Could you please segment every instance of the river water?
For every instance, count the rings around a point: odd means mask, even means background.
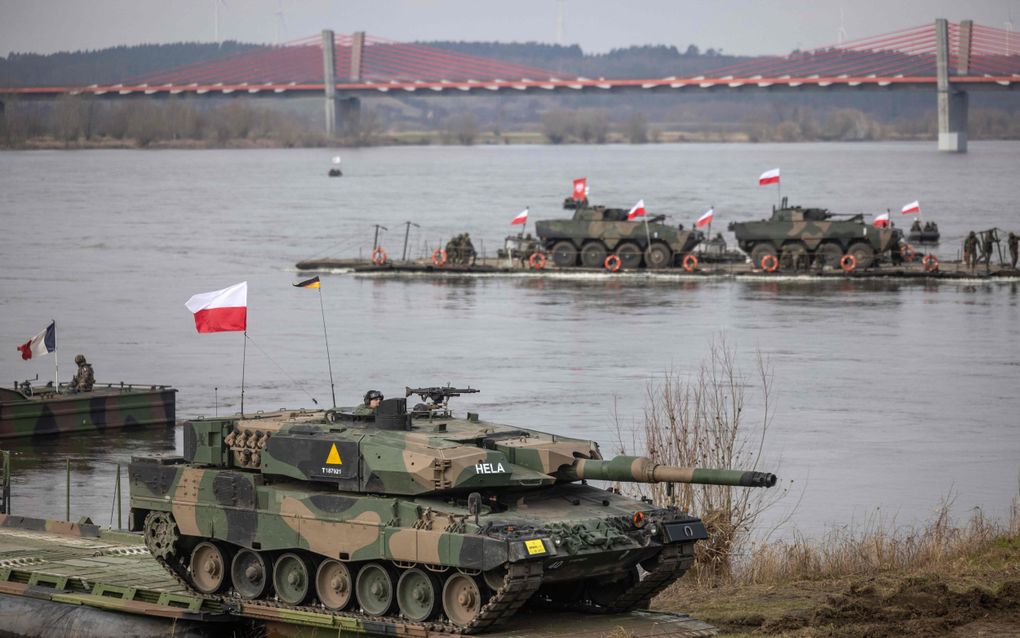
[[[244,341],[240,333],[197,334],[184,302],[193,294],[249,281],[249,340],[246,358],[245,410],[331,404],[318,293],[292,287],[297,260],[325,256],[368,256],[376,223],[391,257],[403,252],[404,221],[412,221],[408,253],[416,257],[457,232],[469,231],[477,247],[492,255],[517,212],[530,205],[532,220],[555,217],[574,177],[588,176],[593,202],[626,207],[643,198],[650,213],[667,212],[686,225],[714,204],[718,231],[730,221],[764,218],[779,193],[756,183],[759,172],[778,166],[791,202],[871,214],[897,209],[915,198],[944,231],[939,256],[954,259],[967,230],[997,227],[1018,231],[1020,143],[974,143],[966,155],[939,154],[932,143],[872,144],[436,147],[327,150],[3,152],[0,160],[0,375],[8,380],[53,377],[53,356],[23,363],[15,348],[56,318],[60,378],[70,380],[78,351],[93,361],[98,382],[166,383],[178,388],[178,417],[237,411]],[[642,420],[647,388],[669,370],[688,378],[709,353],[713,340],[725,339],[747,377],[748,422],[761,419],[754,378],[756,353],[762,353],[774,371],[773,420],[766,444],[766,462],[793,490],[767,517],[774,522],[793,510],[785,530],[817,536],[830,528],[879,518],[888,525],[920,525],[947,496],[961,518],[976,506],[1001,519],[1018,491],[1020,464],[1020,295],[1015,281],[942,283],[757,280],[625,279],[600,277],[403,279],[324,274],[322,291],[338,403],[351,406],[370,387],[396,397],[406,385],[470,385],[483,391],[453,403],[491,420],[600,440],[608,452]],[[136,454],[180,449],[180,429],[2,442],[15,456],[14,512],[63,518],[66,459],[72,459],[72,516],[110,523],[115,466]],[[344,178],[327,179],[330,157],[342,153]]]

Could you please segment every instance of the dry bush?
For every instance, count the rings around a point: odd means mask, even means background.
[[[751,422],[745,421],[744,392],[748,383],[736,364],[734,351],[722,338],[712,342],[708,355],[689,381],[674,371],[667,371],[659,382],[650,382],[641,435],[648,456],[658,463],[686,467],[776,471],[776,467],[764,467],[763,458],[766,436],[771,418],[772,370],[759,353],[755,382],[762,396],[762,412]],[[696,545],[696,562],[691,576],[702,584],[724,582],[732,579],[735,555],[743,552],[749,543],[751,530],[763,512],[788,492],[788,488],[762,489],[713,485],[655,484],[646,489],[656,504],[675,506],[699,516],[706,525],[710,538]]]

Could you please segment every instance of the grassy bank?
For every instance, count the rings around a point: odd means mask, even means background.
[[[719,627],[721,636],[781,635],[796,636],[916,636],[963,635],[1020,636],[1020,509],[1015,502],[1009,522],[994,525],[978,513],[966,525],[954,526],[949,520],[948,507],[943,507],[933,521],[923,528],[895,533],[875,529],[854,533],[839,531],[817,543],[800,540],[755,546],[744,564],[734,570],[733,577],[721,582],[699,581],[696,570],[654,599],[653,608],[686,613]]]

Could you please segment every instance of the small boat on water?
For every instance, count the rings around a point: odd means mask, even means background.
[[[0,438],[68,433],[134,426],[171,425],[175,423],[175,389],[168,386],[121,384],[97,384],[89,391],[73,391],[68,384],[61,384],[55,389],[52,383],[39,387],[33,387],[30,382],[16,383],[14,389],[0,387]]]
[[[930,221],[923,224],[916,220],[911,227],[908,236],[908,242],[915,244],[938,244],[940,240],[940,232],[937,223]]]

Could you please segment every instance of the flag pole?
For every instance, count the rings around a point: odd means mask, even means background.
[[[59,374],[58,351],[56,345],[56,336],[55,319],[52,319],[51,321],[54,327],[54,360],[55,366],[54,389],[55,392],[59,393]]]
[[[777,189],[779,204],[778,203],[778,208],[782,208],[781,186],[781,182],[778,178],[777,181]]]
[[[242,364],[242,379],[241,392],[240,413],[243,418],[244,412],[245,377],[246,350],[247,340],[248,339],[246,329],[244,332],[244,342]]]
[[[327,359],[329,370],[333,408],[336,408],[335,389],[331,365],[331,358],[328,343],[328,334],[326,328],[323,300],[320,283],[319,292],[320,308],[323,323],[325,346],[326,344]]]

